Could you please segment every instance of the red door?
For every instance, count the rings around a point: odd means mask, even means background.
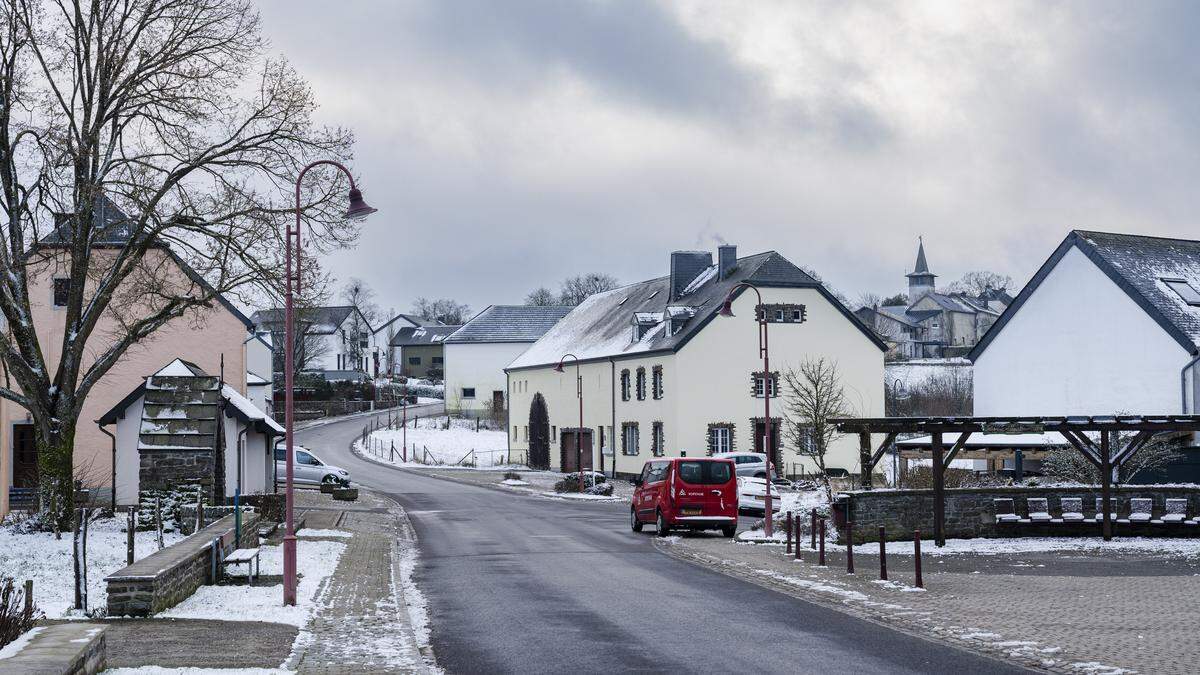
[[[576,429],[562,429],[560,433],[560,465],[564,473],[579,472],[579,455],[576,444],[580,435]],[[582,435],[582,462],[584,470],[593,470],[592,429],[584,429]]]
[[[36,488],[38,484],[38,470],[37,453],[34,435],[34,427],[30,424],[17,424],[12,426],[13,432],[13,448],[14,452],[13,477],[12,487],[21,488]]]
[[[778,419],[772,419],[770,428],[771,442],[770,460],[773,471],[776,475],[781,469],[779,453],[780,443],[780,424]],[[765,442],[766,428],[761,419],[754,421],[754,452],[759,453],[765,453]]]

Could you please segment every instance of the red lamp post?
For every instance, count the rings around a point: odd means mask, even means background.
[[[733,317],[732,304],[735,295],[741,288],[748,288],[754,291],[758,299],[756,310],[759,333],[759,352],[763,362],[764,431],[764,448],[766,456],[767,473],[766,482],[764,534],[769,538],[773,535],[772,512],[772,480],[773,476],[771,459],[772,441],[770,406],[772,383],[770,375],[768,341],[767,318],[760,291],[753,283],[743,281],[733,287],[727,295],[719,315],[725,317]]]
[[[578,405],[579,409],[579,423],[576,434],[577,456],[577,462],[579,470],[579,489],[582,494],[585,489],[584,472],[582,464],[582,443],[583,421],[583,404],[582,381],[580,370],[579,359],[573,354],[568,353],[562,356],[559,361],[554,370],[558,373],[565,373],[563,361],[569,357],[575,360]]]
[[[340,163],[330,160],[319,160],[304,167],[297,178],[295,187],[296,217],[294,226],[289,224],[286,234],[285,253],[286,279],[285,322],[285,440],[286,449],[285,534],[283,542],[284,564],[284,605],[295,605],[297,588],[296,541],[293,518],[294,463],[293,450],[294,413],[293,400],[293,375],[295,346],[294,295],[299,294],[301,286],[301,182],[308,171],[316,166],[329,165],[336,167],[348,177],[350,182],[349,205],[345,215],[347,219],[361,219],[377,211],[365,203],[361,193],[355,186],[353,178],[348,169]]]

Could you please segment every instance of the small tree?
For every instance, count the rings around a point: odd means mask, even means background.
[[[966,272],[962,278],[950,284],[946,290],[952,293],[963,293],[973,296],[977,296],[987,290],[1004,290],[1013,285],[1011,277],[986,270]]]
[[[437,321],[445,325],[460,325],[466,322],[470,314],[470,307],[465,304],[459,303],[451,299],[444,299],[431,300],[420,296],[414,301],[413,313],[423,319]]]
[[[375,292],[360,279],[351,278],[342,291],[342,296],[348,305],[354,308],[349,317],[347,329],[347,357],[356,367],[362,363],[364,357],[368,355],[370,340],[373,331],[372,326],[377,320],[379,315],[378,307],[374,302]],[[373,375],[366,366],[363,370]]]
[[[559,298],[560,304],[574,306],[579,305],[591,295],[603,292],[617,288],[619,283],[616,278],[606,274],[598,273],[591,273],[572,277],[563,281]]]
[[[854,414],[845,394],[836,363],[821,357],[816,359],[806,359],[796,368],[783,371],[782,378],[785,385],[784,404],[784,437],[802,457],[808,458],[817,468],[828,498],[833,499],[826,464],[826,455],[830,445],[842,435],[832,423],[832,419],[849,417]]]
[[[551,290],[543,286],[533,290],[525,298],[524,304],[528,306],[550,306],[558,304],[558,299]]]
[[[536,392],[531,402],[529,417],[529,448],[528,463],[532,468],[549,469],[550,445],[550,429],[548,411],[544,398],[540,392]]]

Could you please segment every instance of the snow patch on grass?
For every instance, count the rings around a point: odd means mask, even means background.
[[[445,429],[446,417],[420,418],[410,423],[417,426],[404,429],[382,429],[370,433],[365,444],[361,438],[355,442],[353,451],[375,461],[402,466],[443,465],[459,465],[465,460],[479,467],[501,466],[506,464],[508,455],[507,432],[483,429],[476,432],[474,420],[451,418],[450,428]],[[408,448],[407,454],[400,452],[406,443]],[[394,459],[391,450],[393,443],[396,449]]]

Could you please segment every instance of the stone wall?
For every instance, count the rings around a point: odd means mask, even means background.
[[[38,627],[32,638],[19,652],[3,661],[0,672],[13,673],[56,673],[89,675],[106,670],[106,647],[105,636],[106,626],[94,623],[74,622]]]
[[[204,486],[206,495],[211,495],[214,481],[214,452],[210,449],[153,449],[143,448],[138,451],[140,456],[139,475],[139,487],[140,491],[161,490],[168,491],[180,485],[197,484]]]
[[[241,541],[235,542],[234,519],[232,515],[223,517],[192,536],[148,556],[106,578],[108,594],[107,616],[145,616],[168,609],[190,596],[201,585],[214,582],[211,573],[211,546],[213,539],[218,538],[224,555],[236,548],[257,546],[258,516],[252,512],[244,512],[242,522]]]
[[[1091,518],[1095,515],[1095,499],[1101,495],[1098,487],[989,487],[945,489],[945,536],[949,538],[1006,537],[1023,533],[1022,529],[1009,526],[996,526],[993,500],[997,498],[1013,498],[1016,513],[1027,516],[1026,499],[1031,498],[1047,498],[1049,511],[1055,517],[1061,515],[1061,497],[1082,497],[1084,517]],[[856,543],[878,540],[878,527],[884,526],[887,540],[911,540],[914,530],[921,529],[923,539],[932,540],[934,502],[932,490],[875,490],[842,493],[835,502],[835,510],[845,509],[854,524],[854,539]],[[1134,498],[1149,498],[1153,501],[1155,519],[1164,512],[1166,498],[1185,498],[1189,500],[1189,517],[1200,514],[1200,487],[1124,486],[1112,489],[1112,497],[1116,514],[1123,519],[1129,512],[1129,499]],[[845,540],[845,527],[838,527],[839,539]]]

